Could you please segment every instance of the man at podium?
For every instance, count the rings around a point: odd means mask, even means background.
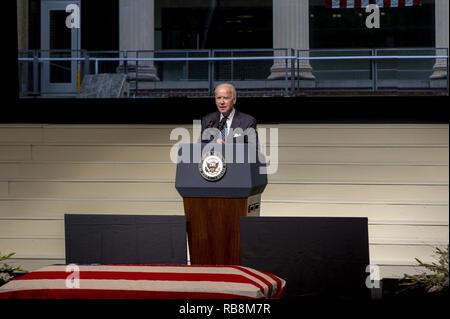
[[[260,159],[257,146],[256,119],[250,115],[240,112],[234,108],[236,101],[236,91],[233,85],[226,83],[222,83],[215,88],[215,100],[217,111],[203,117],[201,125],[202,129],[201,143],[181,144],[178,153],[175,187],[183,199],[184,209],[186,217],[190,257],[191,264],[216,265],[240,265],[240,218],[248,216],[258,216],[261,204],[261,195],[267,184],[267,175],[262,169],[264,164]]]
[[[215,102],[218,110],[203,117],[201,122],[202,142],[210,142],[215,140],[217,144],[234,143],[256,143],[256,129],[257,123],[255,117],[239,111],[234,108],[237,99],[236,88],[231,84],[227,83],[223,83],[216,86],[215,91]]]

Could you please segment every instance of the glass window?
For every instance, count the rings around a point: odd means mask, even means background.
[[[228,0],[218,0],[214,1],[206,0],[189,1],[181,0],[155,0],[155,9],[156,49],[203,49],[226,48],[272,48],[272,0],[261,0],[257,1],[251,0],[244,1]]]
[[[366,19],[369,14],[365,12],[365,8],[360,9],[350,8],[338,8],[334,9],[325,7],[325,0],[310,0],[310,47],[314,49],[331,48],[389,48],[412,47],[434,47],[434,1],[430,1],[422,0],[421,6],[401,7],[392,7],[380,8],[380,29],[368,29],[365,24]]]

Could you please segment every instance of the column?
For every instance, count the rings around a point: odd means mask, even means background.
[[[273,0],[273,48],[291,48],[295,50],[309,50],[309,0]],[[285,60],[275,60],[274,64],[271,69],[271,74],[268,79],[276,79],[285,78],[286,74],[286,65]],[[309,79],[315,79],[311,72],[312,69],[308,61],[300,61],[300,78]],[[290,61],[288,64],[288,77],[292,76],[291,75]],[[276,52],[275,55],[285,55],[280,52]],[[302,56],[309,56],[305,52]]]
[[[120,0],[119,4],[120,38],[120,50],[154,50],[154,0]],[[139,79],[158,81],[156,70],[152,61],[138,62],[139,69],[136,68],[136,62],[128,62],[128,71],[130,76],[135,78],[137,70]],[[153,57],[152,53],[141,53],[138,57],[147,58]],[[136,54],[130,54],[129,57],[136,57]]]
[[[435,0],[435,44],[436,48],[449,48],[449,0]],[[433,67],[434,71],[430,79],[440,79],[447,78],[447,61],[444,59],[438,59]],[[444,50],[438,50],[437,55],[441,55],[448,54],[448,51],[444,53]]]
[[[28,21],[29,17],[28,8],[28,0],[17,0],[17,22],[18,44],[18,50],[20,51],[28,49]],[[20,92],[22,93],[27,91],[28,71],[28,66],[26,62],[19,62],[19,74]]]
[[[17,19],[18,41],[18,49],[21,50],[26,50],[28,47],[28,1],[26,0],[17,0]]]

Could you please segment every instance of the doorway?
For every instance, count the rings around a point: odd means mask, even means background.
[[[76,58],[80,57],[80,28],[70,28],[66,26],[66,20],[70,13],[66,11],[66,7],[74,4],[80,6],[80,1],[72,1],[47,0],[41,2],[41,57],[44,58],[41,64],[41,93],[46,94],[73,95],[77,93],[77,84],[79,76],[79,63],[75,60],[63,60],[70,58]]]

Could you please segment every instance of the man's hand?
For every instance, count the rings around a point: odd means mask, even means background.
[[[218,143],[216,144],[225,144],[225,142],[222,138],[218,138],[216,142]]]

